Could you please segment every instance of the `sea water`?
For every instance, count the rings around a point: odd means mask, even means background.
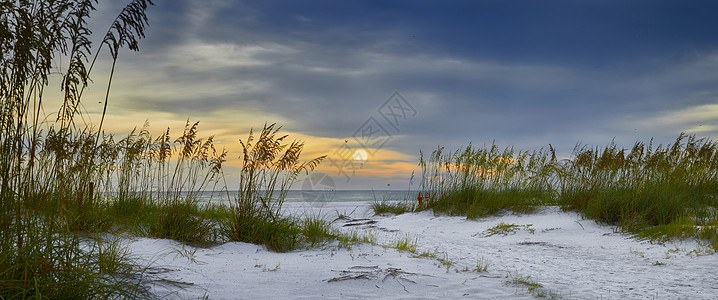
[[[370,208],[371,203],[375,201],[416,201],[418,192],[414,191],[388,190],[291,190],[287,192],[282,208],[284,213],[296,216],[309,215],[317,215],[334,214],[355,217],[364,217],[371,213]],[[207,202],[228,205],[237,198],[238,192],[215,191],[213,192],[202,192],[199,196],[200,202]]]
[[[416,199],[417,191],[385,190],[289,190],[285,198],[285,203],[298,202],[306,202],[311,203],[320,202],[324,203],[339,202],[363,202],[382,201],[387,200],[392,201],[396,201],[408,199]],[[198,194],[199,201],[226,204],[236,198],[238,194],[236,191],[205,191]],[[278,196],[280,192],[276,192],[273,196]]]

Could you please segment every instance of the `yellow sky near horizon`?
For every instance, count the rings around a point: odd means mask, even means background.
[[[361,178],[372,178],[376,180],[390,180],[403,177],[408,182],[411,172],[419,168],[414,162],[417,158],[386,148],[366,148],[358,144],[352,137],[323,137],[302,133],[294,132],[287,126],[283,126],[277,136],[287,135],[286,144],[296,140],[305,143],[300,160],[305,161],[326,155],[326,159],[317,167],[316,172],[322,172],[335,177],[339,180],[345,180],[347,176]],[[264,125],[264,121],[256,119],[238,119],[234,121],[228,121],[224,118],[213,118],[209,120],[199,120],[189,119],[190,124],[199,121],[198,136],[203,139],[213,135],[217,149],[224,149],[228,152],[226,166],[230,167],[227,173],[234,175],[231,168],[241,168],[242,164],[241,157],[242,150],[239,140],[246,141],[251,128],[256,138]],[[153,112],[150,116],[137,112],[123,114],[107,113],[105,121],[104,130],[120,138],[125,136],[135,128],[140,129],[144,125],[143,116],[149,123],[149,131],[154,137],[161,134],[170,127],[170,134],[173,138],[180,135],[188,119],[183,119],[173,114]],[[353,159],[353,154],[358,150],[363,150],[368,153],[366,161],[357,161]],[[100,114],[87,114],[93,121],[100,118]],[[342,155],[346,151],[352,156]]]
[[[242,163],[240,158],[242,151],[239,140],[246,141],[251,129],[256,137],[265,124],[275,124],[282,127],[278,134],[288,136],[285,142],[290,143],[295,140],[302,141],[305,145],[300,160],[305,161],[325,155],[328,157],[314,170],[334,177],[337,182],[354,182],[349,187],[370,187],[361,181],[402,183],[408,182],[412,172],[417,170],[418,158],[386,147],[372,148],[359,144],[355,138],[350,136],[334,137],[319,136],[309,133],[293,131],[296,122],[278,115],[249,106],[207,112],[198,110],[195,115],[180,116],[176,113],[157,111],[130,110],[124,102],[132,95],[130,85],[123,84],[122,79],[112,86],[102,131],[115,136],[116,141],[126,136],[134,129],[140,130],[146,122],[150,125],[148,129],[153,137],[159,136],[169,128],[171,138],[180,137],[187,122],[193,123],[199,121],[198,137],[203,138],[213,136],[217,150],[224,149],[228,152],[227,157],[225,174],[236,177]],[[82,112],[75,121],[78,126],[86,126],[95,130],[99,125],[103,109],[106,85],[105,70],[99,68],[93,81],[84,92],[80,108]],[[49,124],[55,120],[62,96],[62,91],[52,88],[60,85],[54,76],[43,94],[43,111]],[[367,161],[353,161],[354,152],[361,149],[367,153]]]

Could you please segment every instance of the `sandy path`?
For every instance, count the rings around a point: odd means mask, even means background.
[[[660,245],[637,241],[615,232],[610,226],[601,226],[590,220],[583,220],[577,213],[565,213],[554,207],[534,214],[497,216],[475,221],[456,217],[437,217],[429,212],[374,218],[378,222],[362,229],[380,232],[383,240],[396,239],[396,235],[409,234],[418,238],[419,251],[432,250],[444,253],[459,265],[472,265],[480,256],[490,263],[489,274],[527,277],[542,285],[545,294],[571,298],[618,298],[715,299],[718,295],[718,278],[714,275],[718,267],[718,257],[703,249],[694,242],[672,242]],[[508,224],[524,225],[512,233],[488,236],[487,230],[501,222]]]
[[[718,295],[717,256],[694,250],[699,246],[692,242],[676,242],[659,245],[634,240],[614,232],[610,226],[601,226],[590,220],[584,220],[574,213],[565,213],[556,208],[547,208],[535,214],[497,216],[479,220],[469,220],[459,217],[434,216],[431,212],[369,217],[365,204],[349,203],[337,203],[321,209],[321,213],[332,220],[341,214],[356,218],[370,218],[373,224],[346,226],[348,220],[338,220],[334,224],[339,230],[369,232],[376,237],[378,244],[386,245],[407,236],[417,241],[418,252],[436,253],[437,258],[417,258],[415,254],[375,245],[356,245],[349,249],[338,249],[334,243],[318,249],[279,253],[270,252],[260,246],[243,243],[229,243],[209,249],[196,249],[170,241],[143,238],[128,240],[133,253],[152,266],[147,273],[153,281],[152,291],[159,296],[184,299],[198,298],[207,295],[211,299],[315,299],[319,297],[331,299],[426,299],[449,298],[484,299],[531,298],[538,295],[566,298],[606,298],[713,299]],[[500,223],[520,225],[513,233],[490,235],[488,229]],[[479,260],[489,264],[487,272],[466,271],[474,268]],[[506,284],[513,279],[541,285],[532,290],[526,284]],[[308,209],[299,204],[286,207],[296,213]],[[449,261],[454,264],[447,267],[440,259]]]

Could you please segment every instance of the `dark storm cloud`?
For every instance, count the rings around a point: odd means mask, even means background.
[[[255,14],[250,24],[233,23],[255,31],[269,32],[313,43],[336,43],[366,48],[366,37],[374,33],[395,30],[410,35],[402,37],[413,38],[425,43],[428,50],[445,52],[463,56],[529,62],[573,63],[592,66],[650,56],[681,55],[687,50],[718,45],[711,28],[716,26],[713,13],[718,5],[710,1],[692,1],[688,3],[675,1],[537,1],[455,1],[447,2],[425,1],[270,1],[245,1],[246,12]],[[249,18],[235,18],[245,12],[225,9],[218,17],[231,23],[233,19],[244,20]]]

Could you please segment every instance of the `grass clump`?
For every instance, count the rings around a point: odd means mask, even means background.
[[[565,210],[575,210],[596,221],[615,225],[642,238],[661,241],[673,238],[697,238],[715,247],[718,243],[713,233],[718,220],[718,142],[681,133],[674,143],[663,146],[636,142],[631,149],[621,149],[613,142],[602,148],[576,145],[570,158],[558,161],[552,146],[532,152],[517,151],[509,146],[502,151],[495,145],[478,149],[470,145],[454,152],[445,152],[443,148],[438,148],[425,160],[422,152],[419,164],[423,172],[420,198],[433,212],[454,215],[465,215],[469,218],[481,217],[508,211],[515,213],[530,212],[543,205],[559,205]]]
[[[374,233],[370,232],[365,232],[367,231],[360,232],[356,230],[353,230],[347,233],[336,233],[336,239],[338,242],[338,247],[343,248],[350,249],[352,245],[358,244],[360,243],[377,244],[377,239]]]
[[[214,232],[214,228],[209,221],[201,217],[198,212],[198,207],[189,201],[181,201],[183,202],[171,203],[156,212],[156,220],[149,222],[148,229],[148,236],[167,239],[172,239],[187,244],[201,246],[208,246],[216,243]]]
[[[124,251],[116,244],[105,245],[99,239],[95,242],[72,235],[52,224],[50,220],[35,220],[22,234],[23,244],[12,251],[2,252],[0,258],[0,295],[5,299],[39,297],[76,298],[139,297],[144,294],[139,275],[142,271],[135,267]],[[88,250],[82,246],[89,243],[97,245]]]
[[[408,234],[406,236],[398,238],[398,239],[393,242],[389,244],[389,247],[404,251],[415,253],[417,251],[418,239],[419,238],[416,238],[412,239]]]
[[[309,246],[310,247],[314,247],[322,244],[326,241],[336,239],[338,235],[332,228],[330,223],[324,219],[316,216],[308,217],[302,220],[301,233],[305,238]]]
[[[451,260],[450,260],[447,253],[444,253],[444,257],[442,258],[440,257],[435,259],[439,262],[439,268],[443,267],[446,268],[446,272],[450,272],[448,271],[456,264]]]
[[[241,170],[238,195],[230,204],[231,215],[229,220],[224,223],[224,232],[230,240],[262,244],[273,250],[282,252],[296,248],[300,240],[300,231],[298,225],[290,218],[281,215],[281,210],[286,194],[300,172],[309,172],[326,157],[320,157],[304,162],[298,160],[304,144],[296,140],[289,144],[283,143],[287,136],[277,136],[279,129],[273,124],[265,125],[256,142],[251,131],[246,142],[240,140],[243,150],[243,166]]]
[[[524,229],[528,231],[533,234],[535,231],[535,229],[531,228],[532,224],[521,225],[513,224],[508,224],[501,222],[496,225],[486,230],[485,237],[501,234],[499,235],[506,236],[510,234],[514,234],[517,230]]]
[[[487,272],[490,264],[486,261],[485,261],[483,257],[479,258],[477,258],[477,261],[475,266],[474,271],[479,272]]]
[[[561,192],[559,202],[564,209],[579,211],[588,217],[598,221],[617,225],[628,231],[637,232],[639,236],[651,239],[664,239],[672,237],[687,238],[685,237],[709,238],[708,243],[716,243],[708,236],[700,237],[696,226],[717,221],[715,213],[718,203],[718,143],[705,139],[699,139],[692,135],[681,134],[673,144],[653,146],[652,142],[646,144],[637,141],[631,149],[619,149],[614,142],[602,149],[579,146],[575,147],[572,158],[566,162],[561,170]]]
[[[182,135],[174,141],[174,144],[169,143],[169,129],[158,138],[154,151],[150,152],[150,161],[156,162],[149,167],[158,170],[156,175],[150,174],[151,178],[156,176],[155,193],[149,197],[155,197],[153,202],[160,207],[155,216],[155,220],[150,223],[148,230],[149,235],[160,238],[167,238],[194,245],[210,245],[217,242],[216,235],[212,235],[214,226],[200,214],[198,194],[204,192],[210,183],[216,185],[221,174],[222,164],[227,151],[217,151],[213,144],[213,136],[203,140],[197,138],[198,121],[191,126],[188,120]],[[170,172],[163,174],[166,169]],[[174,154],[174,163],[172,159]]]
[[[420,198],[427,204],[423,207],[451,215],[465,215],[470,218],[482,217],[509,210],[515,213],[530,212],[536,207],[551,202],[556,192],[551,175],[557,161],[552,147],[549,151],[541,150],[533,152],[516,151],[512,148],[507,148],[502,151],[494,143],[490,147],[478,148],[471,145],[453,152],[446,152],[441,147],[436,150],[425,160],[422,151],[419,164],[423,173]]]
[[[412,201],[408,200],[394,200],[386,199],[380,200],[374,199],[370,204],[370,208],[374,213],[375,215],[390,214],[398,215],[403,213],[417,211],[419,208],[418,204]]]
[[[543,290],[543,286],[532,279],[530,275],[526,275],[526,276],[519,274],[518,269],[512,273],[508,271],[506,276],[507,280],[505,283],[526,288],[529,293],[534,295],[537,297],[546,297],[545,293]]]
[[[438,250],[436,249],[432,251],[426,250],[411,257],[416,258],[431,258],[435,259],[438,258]]]
[[[476,265],[472,267],[468,266],[464,266],[464,268],[460,270],[456,268],[456,272],[483,272],[487,272],[489,265],[489,263],[485,261],[483,257],[479,258],[477,258]]]

